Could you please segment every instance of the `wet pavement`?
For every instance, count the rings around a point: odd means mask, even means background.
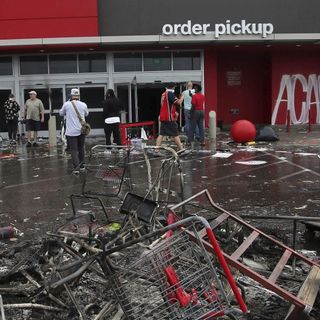
[[[280,131],[280,141],[271,143],[265,142],[249,145],[240,145],[232,142],[227,132],[219,133],[216,143],[207,141],[206,148],[201,148],[196,145],[193,150],[188,149],[180,157],[183,176],[183,197],[187,198],[207,188],[216,203],[228,211],[243,216],[254,226],[292,246],[293,222],[274,219],[262,220],[255,217],[300,216],[319,216],[320,200],[320,131],[315,131],[310,133],[302,132],[286,133]],[[41,250],[49,251],[43,244],[53,243],[51,237],[47,237],[48,243],[44,239],[46,232],[56,230],[66,223],[66,219],[72,215],[70,194],[81,194],[82,190],[116,194],[120,188],[118,176],[122,172],[115,159],[124,158],[127,154],[103,149],[86,160],[90,170],[77,176],[72,175],[70,155],[63,153],[61,145],[50,149],[46,140],[39,141],[39,147],[27,149],[23,142],[14,147],[3,144],[0,151],[0,226],[15,226],[20,232],[16,240],[20,240],[17,246],[7,245],[10,241],[0,242],[0,253],[2,250],[2,272],[7,268],[17,271],[22,261],[31,274],[19,272],[29,280],[31,275],[35,275],[40,261],[33,260]],[[254,320],[270,319],[275,320],[284,319],[289,307],[287,302],[263,287],[259,286],[249,278],[237,273],[237,280],[245,289],[246,302]],[[130,186],[133,192],[144,196],[149,186],[147,161],[140,150],[132,150],[130,155],[124,182],[119,197],[102,197],[107,213],[117,221],[121,216],[118,212],[123,197]],[[91,274],[85,274],[72,290],[84,310],[89,306],[99,308],[112,298],[110,285]],[[273,270],[280,250],[273,244],[269,246],[258,240],[246,254],[244,263],[262,268],[262,272]],[[70,301],[68,309],[55,315],[36,310],[8,311],[8,319],[47,319],[79,319]],[[319,261],[320,250],[319,241],[319,232],[314,239],[307,239],[304,233],[306,227],[299,222],[297,232],[297,249],[304,249],[304,254]],[[298,262],[295,266],[295,275],[293,279],[284,271],[281,284],[286,290],[296,293],[299,287],[297,281],[303,281],[308,271],[305,265]],[[230,224],[232,236],[223,241],[226,231],[224,226],[215,232],[224,251],[230,254],[238,247],[240,230]],[[101,207],[96,201],[89,198],[75,199],[75,210],[88,218],[87,213],[92,212],[97,214],[101,212]],[[181,176],[176,165],[172,173],[172,183],[169,194],[170,203],[177,203],[181,201]],[[152,183],[155,179],[168,154],[162,149],[160,155],[153,152],[147,153],[151,168]],[[200,214],[205,216],[207,204],[200,198],[198,202],[191,202],[185,208],[187,212]],[[20,288],[25,279],[17,273],[3,279],[11,282],[5,285],[11,290]],[[160,204],[166,198],[168,191],[166,190],[169,170],[167,170],[160,186]],[[87,156],[93,146],[104,142],[103,137],[91,137],[86,142]],[[19,296],[6,294],[5,303],[15,303],[25,301]],[[319,319],[319,298],[310,319]],[[107,175],[106,168],[99,165],[107,160],[107,168],[113,168]],[[65,225],[66,231],[76,226],[73,222]],[[63,290],[59,299],[69,301]],[[140,257],[135,250],[130,249],[131,255]],[[44,279],[44,284],[51,276],[50,271]],[[84,227],[86,235],[89,223],[85,223]],[[113,319],[114,309],[107,318]],[[81,233],[82,224],[76,231]],[[68,261],[65,252],[64,261]],[[35,264],[35,270],[29,266]],[[243,230],[245,236],[247,231]]]
[[[184,194],[185,198],[207,188],[217,203],[230,212],[246,215],[287,215],[320,216],[320,131],[314,131],[310,133],[302,132],[286,133],[280,131],[280,142],[263,142],[248,147],[231,143],[228,133],[219,133],[216,144],[208,142],[206,147],[202,149],[198,148],[180,157],[184,174]],[[42,235],[47,231],[54,230],[65,221],[66,216],[71,214],[69,195],[80,192],[84,176],[72,176],[71,171],[71,159],[62,153],[62,146],[49,149],[47,140],[39,142],[39,147],[27,149],[25,145],[20,143],[13,149],[3,143],[0,153],[0,174],[1,178],[0,201],[0,226],[12,225],[24,233],[23,238],[34,238]],[[130,168],[133,191],[144,196],[147,188],[146,167],[142,156],[138,154],[130,158]],[[87,151],[95,144],[103,143],[103,137],[94,137],[87,140]],[[277,230],[285,223],[277,221],[263,222],[275,226]],[[151,162],[155,168],[160,165],[161,158],[153,158]],[[175,180],[172,189],[178,188],[179,180],[174,172]]]

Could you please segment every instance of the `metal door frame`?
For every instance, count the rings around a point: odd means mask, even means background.
[[[65,90],[65,85],[59,85],[55,84],[51,85],[25,85],[25,84],[20,86],[20,101],[24,102],[20,104],[23,106],[25,104],[24,91],[27,89],[31,89],[37,91],[37,89],[48,89],[49,91],[52,89],[62,89],[63,101],[67,100],[66,99]],[[51,112],[56,113],[60,110],[58,109],[52,109],[52,103],[51,98],[49,93],[49,109],[45,109],[44,113],[46,114],[50,114]]]
[[[114,87],[117,95],[118,91],[118,86],[127,86],[128,88],[128,123],[132,123],[132,115],[133,117],[132,108],[132,83],[130,82],[121,82],[117,83],[114,83]]]

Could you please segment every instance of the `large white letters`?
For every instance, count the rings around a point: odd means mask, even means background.
[[[292,124],[299,124],[308,123],[309,119],[309,110],[314,106],[316,109],[316,123],[320,123],[320,77],[315,74],[309,75],[307,80],[303,75],[299,74],[292,75],[283,75],[281,81],[277,99],[273,110],[271,122],[272,125],[276,124],[277,118],[281,104],[286,107],[285,112],[289,111]],[[303,101],[299,109],[295,102],[296,93],[297,93],[296,88],[297,80],[301,85],[302,90],[306,95],[306,101]],[[296,110],[300,110],[300,116],[298,120]],[[313,102],[312,97],[315,97]],[[284,99],[284,95],[286,98]]]
[[[239,23],[232,23],[231,20],[226,20],[225,23],[217,23],[212,26],[214,30],[211,30],[214,34],[214,36],[217,40],[220,36],[227,35],[259,35],[263,38],[267,38],[269,36],[273,33],[274,28],[272,23],[249,23],[244,20],[239,21]],[[187,22],[182,24],[181,23],[175,24],[164,24],[162,27],[162,34],[166,36],[179,35],[187,36],[194,35],[206,35],[210,30],[211,24],[210,23],[204,24],[198,24],[200,23],[193,24],[191,20],[187,20]]]

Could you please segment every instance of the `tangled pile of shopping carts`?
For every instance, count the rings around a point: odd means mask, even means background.
[[[73,216],[55,232],[48,233],[48,238],[30,255],[25,255],[20,263],[0,276],[0,283],[18,273],[37,286],[29,295],[32,301],[44,296],[48,299],[45,305],[37,303],[37,308],[43,307],[46,312],[53,311],[56,315],[70,307],[65,301],[69,300],[79,319],[126,319],[130,320],[147,319],[163,319],[174,320],[217,319],[221,317],[232,319],[243,319],[249,314],[241,292],[234,279],[212,230],[206,219],[195,215],[187,216],[171,209],[169,191],[162,199],[160,195],[162,189],[170,190],[174,169],[180,173],[179,184],[183,189],[183,178],[178,154],[169,149],[170,156],[161,160],[156,173],[152,177],[150,161],[146,154],[141,154],[149,176],[145,195],[138,195],[134,193],[128,177],[132,148],[125,147],[111,150],[104,146],[95,146],[92,150],[81,194],[72,195]],[[84,278],[97,283],[112,291],[112,295],[95,297],[104,304],[95,310],[93,304],[78,296],[77,286]],[[118,212],[124,219],[116,221],[107,213],[105,196],[119,198],[122,190],[127,188],[126,193],[119,203]],[[77,199],[88,201],[96,201],[102,212],[102,218],[91,212],[82,211],[80,215],[74,206]],[[5,319],[5,303],[0,304],[3,319]],[[158,207],[162,207],[161,215]],[[212,250],[207,249],[209,243]]]

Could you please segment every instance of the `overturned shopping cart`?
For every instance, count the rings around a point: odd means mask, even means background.
[[[108,266],[109,271],[114,270],[111,278],[113,290],[128,320],[149,319],[168,319],[172,320],[179,319],[212,319],[225,315],[232,319],[236,319],[237,314],[247,313],[247,309],[213,234],[206,219],[196,217],[191,217],[127,243],[121,247],[122,251],[117,248],[107,249],[105,253],[118,251],[122,258],[112,262],[113,267]],[[211,244],[217,249],[217,254],[220,265],[226,277],[228,286],[230,286],[241,310],[231,306],[226,290],[226,285],[222,283],[212,259],[203,246],[197,231],[201,227],[206,227]],[[139,255],[132,248],[133,244],[141,244],[149,238],[154,238],[156,234],[161,235],[161,240],[156,240],[151,246],[151,250],[142,249]]]

